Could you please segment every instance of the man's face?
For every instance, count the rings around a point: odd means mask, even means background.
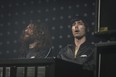
[[[85,36],[86,32],[86,28],[84,22],[81,20],[77,21],[75,21],[72,25],[72,33],[75,39],[76,38],[83,38],[81,37]]]
[[[33,31],[34,25],[33,24],[29,24],[26,28],[24,32],[25,34],[25,36],[26,38],[32,35],[33,35]]]

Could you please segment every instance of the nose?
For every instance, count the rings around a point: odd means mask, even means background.
[[[75,29],[79,28],[78,27],[78,24],[75,24]]]
[[[27,29],[25,29],[25,32],[27,32]]]

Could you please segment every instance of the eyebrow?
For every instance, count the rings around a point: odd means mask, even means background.
[[[84,22],[82,21],[76,21],[71,25],[79,24],[83,24],[84,26]]]
[[[79,21],[76,21],[74,22],[85,23],[81,20],[77,20]]]

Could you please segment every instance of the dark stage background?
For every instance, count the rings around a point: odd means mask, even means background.
[[[19,46],[19,38],[22,31],[31,21],[36,21],[42,23],[46,23],[49,28],[50,32],[52,36],[51,37],[53,43],[52,48],[55,53],[54,54],[54,55],[58,53],[58,51],[68,43],[70,43],[72,40],[72,35],[70,29],[70,21],[73,17],[77,16],[78,17],[82,17],[88,20],[88,22],[87,20],[90,29],[89,31],[90,35],[89,36],[91,39],[93,44],[96,42],[102,42],[95,39],[93,35],[95,30],[96,18],[96,1],[94,0],[0,0],[0,58],[13,58],[17,57],[18,54],[17,53],[20,47]]]

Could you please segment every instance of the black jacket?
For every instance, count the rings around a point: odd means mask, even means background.
[[[18,58],[21,58],[21,59],[31,59],[31,58],[47,58],[47,57],[51,57],[50,54],[51,53],[51,48],[32,48],[32,49],[25,50],[25,52],[22,53],[19,53],[19,55]],[[21,51],[20,52],[21,52]]]
[[[57,58],[58,58],[68,61],[73,62],[79,64],[83,66],[83,69],[92,70],[96,69],[95,68],[95,61],[96,63],[95,56],[95,52],[94,54],[95,50],[95,46],[92,44],[88,42],[84,42],[80,47],[77,54],[76,58],[75,59],[74,54],[75,44],[70,44],[63,48],[61,50],[57,56]]]

